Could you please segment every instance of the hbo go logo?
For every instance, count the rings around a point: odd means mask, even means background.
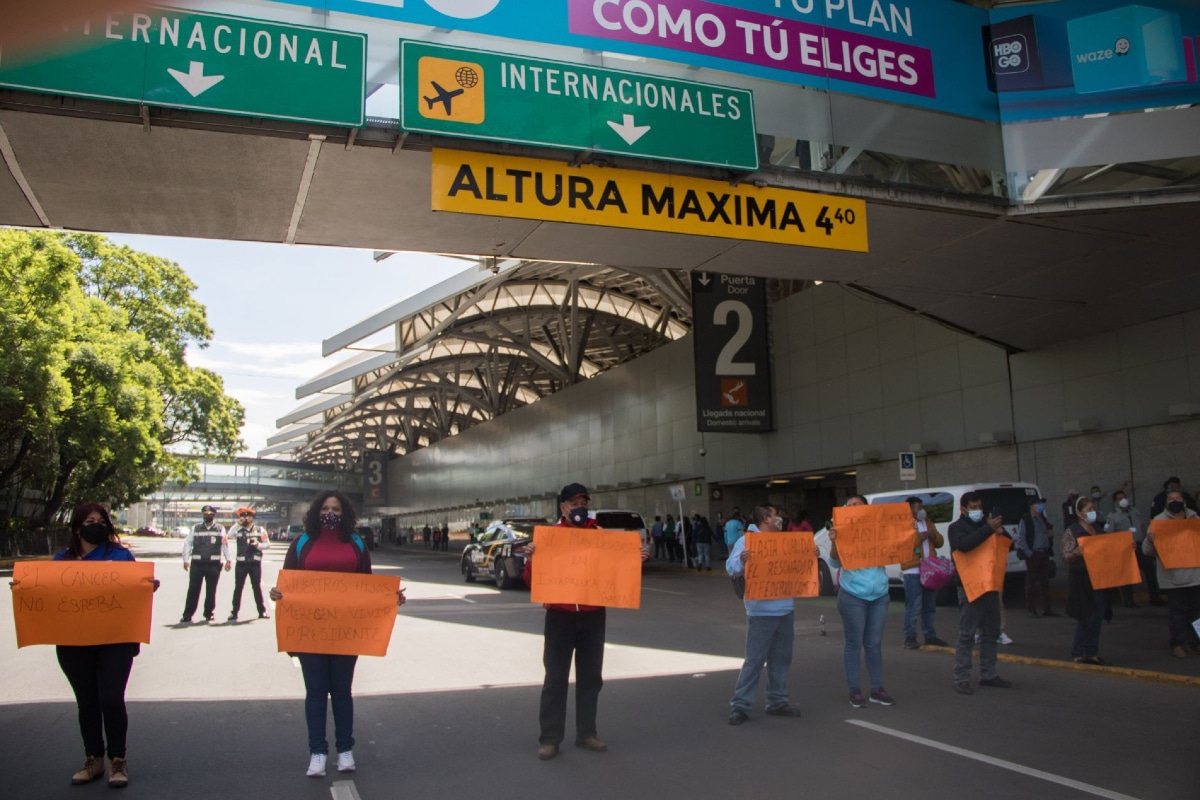
[[[992,40],[991,44],[994,72],[998,74],[1007,74],[1023,72],[1028,69],[1028,54],[1025,36],[1017,34]]]

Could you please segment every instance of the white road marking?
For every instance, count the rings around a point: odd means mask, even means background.
[[[1050,773],[929,739],[895,730],[867,722],[852,719],[846,721],[853,725],[950,753],[1032,777],[1112,800],[1137,800],[1137,798]]]
[[[668,590],[658,589],[644,586],[641,588],[645,591],[664,593],[685,596],[689,593]]]
[[[352,779],[351,780],[334,781],[331,790],[332,800],[362,800]]]

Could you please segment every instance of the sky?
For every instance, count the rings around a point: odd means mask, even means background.
[[[193,296],[206,307],[213,338],[207,349],[188,348],[188,364],[212,370],[223,377],[226,393],[238,399],[247,411],[242,437],[247,447],[241,455],[256,456],[276,430],[275,421],[311,398],[296,400],[295,387],[351,355],[347,351],[322,359],[320,342],[366,317],[472,266],[468,261],[417,253],[397,253],[380,262],[374,262],[373,251],[134,235],[108,235],[112,241],[177,262],[198,286]]]

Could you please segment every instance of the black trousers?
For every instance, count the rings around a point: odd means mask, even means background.
[[[205,596],[203,616],[207,619],[211,619],[215,611],[217,581],[220,577],[221,563],[216,561],[210,562],[193,562],[189,566],[189,582],[183,615],[183,619],[191,619],[195,613],[198,605],[201,582],[205,584]]]
[[[139,649],[137,643],[87,646],[56,646],[58,663],[77,697],[78,721],[85,749],[85,755],[97,757],[122,758],[126,757],[126,738],[128,723],[125,702],[125,691],[133,660]],[[107,752],[104,744],[107,735]]]
[[[1151,602],[1157,602],[1161,600],[1160,588],[1157,580],[1156,557],[1147,555],[1142,552],[1140,543],[1134,542],[1134,548],[1139,570],[1144,576],[1146,588]],[[1122,596],[1125,603],[1132,603],[1134,598],[1134,591],[1138,584],[1121,587]]]
[[[1192,621],[1200,617],[1200,586],[1165,589],[1168,608],[1169,636],[1169,647],[1186,645],[1191,646],[1200,644],[1200,640],[1191,624]]]
[[[539,743],[559,745],[565,734],[568,686],[573,655],[576,675],[576,740],[595,735],[598,696],[603,684],[602,671],[605,638],[606,610],[576,612],[551,609],[546,610],[543,661],[546,673],[541,697],[539,718],[541,731]]]
[[[239,611],[245,582],[248,576],[259,616],[266,612],[261,585],[261,561],[236,561],[234,569],[235,585],[232,604],[232,612],[235,616]]]

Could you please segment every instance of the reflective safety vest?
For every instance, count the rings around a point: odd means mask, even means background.
[[[234,531],[236,544],[236,560],[241,561],[262,561],[262,553],[258,546],[250,544],[250,539],[254,538],[260,542],[267,541],[267,534],[264,528],[256,526],[248,530],[238,528]]]
[[[221,562],[221,546],[224,530],[220,525],[213,529],[208,529],[202,523],[193,526],[193,539],[191,557],[191,562]]]

